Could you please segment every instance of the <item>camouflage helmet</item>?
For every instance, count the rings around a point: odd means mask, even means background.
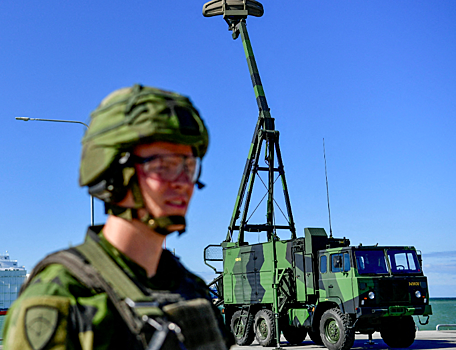
[[[189,99],[176,93],[139,85],[131,87],[119,89],[108,95],[92,113],[89,127],[82,140],[82,151],[79,182],[80,186],[89,186],[89,193],[107,202],[112,202],[111,194],[106,191],[107,187],[128,187],[129,180],[134,174],[134,167],[129,166],[130,171],[125,171],[128,166],[123,159],[126,152],[131,152],[136,145],[158,141],[164,141],[191,146],[195,156],[202,158],[205,154],[208,146],[208,133],[203,121]],[[126,192],[121,190],[122,195],[116,199],[122,199]],[[118,181],[112,181],[113,176],[118,178]]]

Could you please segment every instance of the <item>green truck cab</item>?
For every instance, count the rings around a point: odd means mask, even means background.
[[[324,345],[330,349],[351,349],[356,333],[371,335],[378,331],[389,347],[409,347],[415,340],[415,325],[412,315],[427,316],[432,314],[429,298],[427,279],[423,274],[421,258],[414,247],[394,246],[351,246],[348,239],[329,238],[323,228],[305,228],[305,237],[287,240],[278,240],[255,244],[232,242],[223,242],[220,247],[223,251],[223,270],[213,284],[217,291],[218,303],[224,306],[226,323],[230,325],[239,345],[249,345],[256,338],[262,346],[273,346],[277,334],[283,333],[288,342],[299,345],[308,335],[317,344]],[[206,259],[207,264],[212,259]]]

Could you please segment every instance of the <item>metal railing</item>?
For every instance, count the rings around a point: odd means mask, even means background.
[[[456,328],[456,324],[438,324],[436,327],[436,331],[439,331],[441,327],[450,328]]]

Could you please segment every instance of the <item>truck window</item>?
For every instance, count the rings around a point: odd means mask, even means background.
[[[383,250],[356,250],[355,253],[357,267],[359,274],[388,274],[388,270],[385,255]]]
[[[344,272],[346,272],[350,271],[350,266],[351,268],[349,253],[344,253]]]
[[[393,274],[412,274],[421,273],[420,265],[415,251],[411,250],[388,250],[387,253],[391,268]]]
[[[332,264],[331,267],[331,271],[334,272],[346,272],[350,271],[350,261],[349,254],[347,253],[340,253],[336,254],[332,254],[331,257]]]
[[[324,255],[320,257],[320,272],[322,273],[326,273],[327,271],[327,259],[326,255]]]
[[[332,254],[331,257],[332,264],[331,267],[331,271],[334,272],[342,272],[343,270],[343,254]]]

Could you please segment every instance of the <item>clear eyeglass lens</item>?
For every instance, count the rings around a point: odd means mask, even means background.
[[[201,162],[199,158],[191,156],[177,155],[159,155],[151,157],[152,159],[142,164],[143,170],[147,175],[155,175],[161,179],[167,181],[176,181],[183,172],[184,172],[190,180],[194,183],[197,181],[199,175]]]

